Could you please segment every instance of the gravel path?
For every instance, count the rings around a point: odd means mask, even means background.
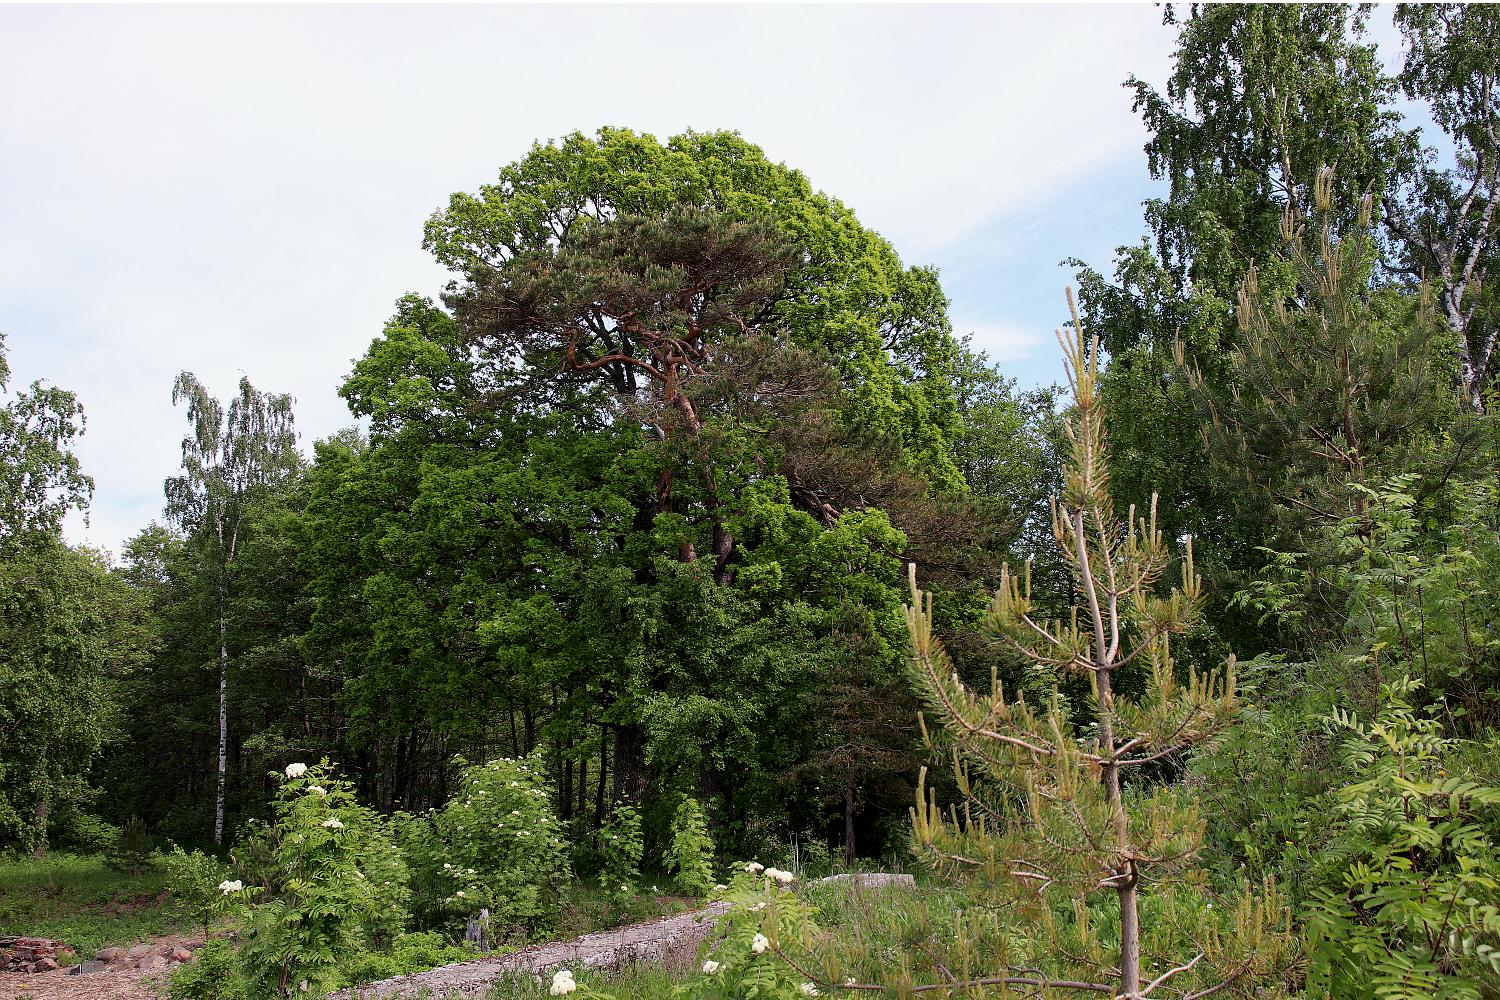
[[[560,967],[617,969],[643,962],[670,964],[690,962],[698,947],[711,931],[714,921],[728,909],[727,904],[715,903],[699,910],[586,935],[568,941],[534,945],[512,953],[457,963],[332,994],[329,1000],[367,1000],[424,997],[482,998],[504,974],[519,972],[541,974]],[[864,889],[893,885],[911,887],[915,885],[911,875],[879,873],[834,876],[819,882],[849,882]]]
[[[715,918],[728,910],[727,904],[715,903],[703,909],[590,934],[566,941],[534,945],[503,955],[461,962],[332,994],[329,1000],[373,1000],[377,998],[417,997],[425,992],[435,997],[482,998],[502,975],[519,971],[540,974],[563,966],[574,969],[600,967],[616,969],[640,962],[668,963],[693,954],[712,928]]]

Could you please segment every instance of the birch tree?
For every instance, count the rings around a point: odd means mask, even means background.
[[[238,395],[230,400],[227,410],[192,373],[182,372],[173,384],[173,406],[185,403],[191,431],[182,440],[182,475],[166,480],[167,517],[208,546],[215,581],[218,687],[218,728],[214,830],[213,843],[219,847],[223,838],[228,740],[229,606],[234,563],[242,542],[247,510],[297,464],[292,396],[255,391],[248,378],[241,377]]]

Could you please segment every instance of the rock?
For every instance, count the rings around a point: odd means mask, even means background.
[[[167,957],[179,963],[186,963],[192,959],[192,952],[188,949],[182,946],[178,946],[171,949]]]
[[[133,961],[141,959],[151,954],[152,946],[148,944],[140,944],[130,948],[125,954],[125,958]]]
[[[109,966],[108,962],[104,960],[94,959],[87,960],[72,968],[71,974],[76,975],[88,975],[108,970]]]
[[[119,960],[125,956],[124,950],[118,947],[107,947],[96,952],[94,959],[103,962],[110,962]]]
[[[159,955],[148,955],[141,958],[136,962],[135,967],[138,971],[147,972],[159,971],[167,966],[167,959]]]
[[[57,962],[52,957],[43,957],[34,962],[33,972],[43,972],[55,970],[59,967]]]
[[[907,874],[875,872],[857,872],[831,876],[817,880],[813,884],[828,884],[847,882],[861,889],[876,889],[888,887],[897,887],[911,889],[915,888],[914,876]]]

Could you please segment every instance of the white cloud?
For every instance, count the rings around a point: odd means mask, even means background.
[[[1158,76],[1171,42],[1153,7],[190,7],[0,8],[0,328],[9,334],[17,383],[40,376],[80,392],[91,417],[81,456],[99,484],[92,529],[69,534],[114,547],[159,510],[160,481],[175,471],[184,418],[169,405],[175,372],[192,369],[218,394],[230,393],[242,370],[262,389],[293,392],[305,441],[350,422],[335,387],[406,289],[435,293],[446,278],[419,247],[421,223],[455,190],[474,190],[538,140],[615,123],[665,136],[687,129],[735,128],[845,201],[916,263],[1015,213],[1031,219],[1091,170],[1120,157],[1138,165],[1141,134],[1119,82],[1131,71]],[[1026,348],[1027,337],[974,316],[997,359]]]
[[[1055,347],[1052,331],[1007,322],[985,321],[966,321],[961,318],[953,318],[954,333],[960,336],[971,335],[973,348],[985,353],[993,364],[1006,364],[1034,360]]]

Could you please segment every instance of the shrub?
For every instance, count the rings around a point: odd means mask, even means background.
[[[369,811],[358,806],[347,783],[334,779],[327,760],[314,767],[289,765],[274,802],[278,820],[267,836],[273,866],[268,883],[234,895],[254,900],[240,954],[240,971],[253,997],[290,997],[308,993],[319,995],[337,985],[339,959],[357,949],[365,926],[378,917],[383,901],[390,905],[387,887],[377,887],[367,873],[387,863]]]
[[[217,859],[197,851],[187,852],[175,846],[166,857],[167,881],[174,907],[182,914],[203,928],[206,937],[215,918],[232,907],[231,899],[220,887],[231,878],[228,867]]]
[[[435,818],[435,831],[441,844],[440,862],[429,874],[429,883],[444,893],[433,905],[448,927],[460,928],[464,918],[488,908],[495,939],[518,935],[533,936],[554,927],[560,908],[559,889],[572,879],[561,824],[552,810],[545,770],[538,755],[516,760],[501,758],[464,769],[455,796]],[[407,823],[406,837],[415,834]]]
[[[106,864],[118,871],[126,872],[137,877],[149,863],[154,844],[144,822],[138,817],[132,817],[120,830],[105,855]]]
[[[1312,942],[1309,986],[1311,995],[1342,998],[1395,997],[1477,1000],[1500,973],[1500,862],[1491,834],[1500,800],[1500,788],[1480,784],[1467,774],[1449,775],[1445,764],[1457,742],[1441,736],[1439,722],[1416,713],[1408,699],[1422,687],[1415,679],[1405,678],[1382,686],[1379,711],[1373,722],[1361,722],[1350,712],[1334,711],[1327,722],[1344,735],[1342,761],[1354,779],[1330,796],[1333,839],[1323,856],[1331,862],[1333,887],[1316,892],[1309,919]]]
[[[700,803],[695,799],[685,796],[677,809],[674,817],[672,842],[664,860],[668,870],[673,873],[678,886],[684,891],[694,895],[705,895],[714,883],[712,863],[715,847],[708,831],[706,817]]]
[[[231,942],[223,939],[206,941],[205,946],[196,953],[194,961],[180,966],[172,974],[165,987],[166,996],[175,1000],[250,1000],[246,984],[240,973],[240,962]]]
[[[618,805],[601,832],[603,864],[600,874],[600,886],[608,894],[627,894],[640,883],[639,866],[644,853],[644,842],[640,812],[634,806]]]
[[[103,855],[115,845],[121,832],[119,828],[78,806],[70,804],[59,811],[49,824],[48,838],[53,847],[78,853]]]
[[[451,945],[438,932],[420,932],[397,935],[386,950],[378,952],[360,949],[343,958],[339,964],[339,978],[344,985],[354,986],[434,968],[442,965],[474,958],[476,953],[468,949]]]
[[[800,968],[787,959],[787,952],[803,952],[811,945],[818,930],[813,920],[816,911],[787,888],[792,874],[752,862],[740,866],[718,897],[731,905],[716,927],[716,934],[703,946],[701,973],[686,986],[685,995],[693,1000],[737,1000],[751,996],[760,1000],[796,1000],[820,994],[820,989]]]

